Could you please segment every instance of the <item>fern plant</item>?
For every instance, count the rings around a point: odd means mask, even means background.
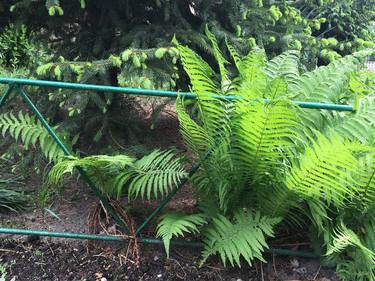
[[[344,272],[356,272],[357,280],[373,280],[373,242],[373,233],[361,230],[364,225],[373,224],[374,201],[373,166],[373,126],[375,119],[372,113],[374,94],[371,90],[364,95],[363,89],[350,87],[352,76],[362,75],[361,63],[371,51],[366,51],[345,57],[325,67],[301,74],[299,64],[299,54],[295,51],[288,51],[270,60],[266,58],[264,50],[255,48],[243,59],[227,41],[227,46],[237,71],[225,71],[228,62],[222,59],[221,54],[216,54],[218,73],[190,49],[175,42],[179,49],[183,65],[190,78],[193,90],[197,95],[198,117],[193,118],[184,107],[184,100],[179,100],[177,106],[182,134],[187,145],[198,158],[202,158],[205,149],[211,150],[210,156],[194,178],[194,185],[199,191],[203,213],[211,214],[201,233],[205,237],[211,237],[219,246],[215,247],[213,242],[207,243],[203,253],[204,259],[215,253],[219,254],[224,263],[229,260],[231,264],[240,264],[240,256],[250,263],[253,258],[261,258],[262,247],[251,249],[252,245],[263,245],[261,239],[272,234],[272,230],[282,217],[285,222],[298,223],[306,215],[312,219],[314,231],[323,240],[321,247],[327,247],[327,257],[335,256],[337,252],[331,249],[341,249],[336,260],[341,277],[346,278]],[[294,106],[292,100],[356,104],[357,111],[352,113],[321,110],[311,111]],[[260,236],[250,232],[257,220],[250,220],[247,225],[237,216],[243,208],[258,218]],[[344,237],[334,230],[341,224],[353,234],[357,242],[339,245]],[[217,95],[235,95],[240,98],[232,102],[223,102],[209,98],[211,93]],[[357,253],[362,253],[363,258],[350,260],[346,259],[350,246]],[[215,39],[208,33],[214,49],[218,52]],[[231,236],[232,230],[239,236]],[[259,239],[250,243],[247,239],[254,239]],[[247,234],[240,238],[242,231]]]
[[[300,224],[306,217],[310,218],[312,231],[322,241],[321,246],[338,265],[338,273],[345,279],[345,272],[358,272],[358,280],[373,280],[372,255],[374,251],[373,234],[375,185],[373,181],[375,169],[373,139],[374,114],[370,114],[373,92],[363,96],[363,89],[353,89],[350,84],[352,75],[362,75],[361,62],[370,52],[357,53],[307,73],[300,74],[298,51],[289,51],[269,61],[261,49],[255,48],[243,59],[227,41],[228,49],[234,63],[235,70],[228,68],[229,62],[225,59],[213,35],[206,29],[218,65],[212,67],[193,51],[174,40],[186,72],[190,78],[192,90],[197,94],[196,106],[197,114],[193,117],[182,99],[178,99],[177,108],[182,136],[194,159],[206,159],[191,179],[199,199],[200,211],[192,215],[168,214],[162,215],[158,229],[158,236],[162,237],[168,253],[171,238],[197,232],[201,233],[205,245],[202,253],[204,262],[212,255],[218,254],[224,264],[241,265],[242,259],[250,264],[255,259],[263,260],[262,253],[268,246],[266,238],[274,235],[275,228],[281,221],[291,224]],[[180,159],[171,151],[156,151],[139,160],[132,159],[125,167],[111,162],[115,161],[117,156],[106,158],[110,162],[100,163],[101,159],[93,158],[95,169],[85,166],[95,174],[98,167],[108,175],[109,194],[121,196],[127,186],[129,199],[139,196],[148,199],[167,194],[171,187],[187,176]],[[307,111],[296,106],[292,101],[297,98],[302,101],[346,102],[356,104],[358,109],[355,113],[329,112],[325,110]],[[54,170],[68,171],[72,162],[81,160],[68,159],[55,166]],[[363,259],[347,259],[351,252],[361,254]],[[352,124],[360,124],[366,132],[357,133]],[[233,101],[223,101],[222,95],[236,95]]]

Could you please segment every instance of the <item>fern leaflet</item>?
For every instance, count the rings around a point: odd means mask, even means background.
[[[157,228],[157,237],[162,237],[167,255],[168,257],[169,255],[170,241],[174,235],[176,237],[180,236],[184,236],[184,233],[198,233],[198,228],[206,223],[204,216],[200,214],[195,214],[187,215],[179,213],[169,213],[164,215],[160,218],[160,222]]]
[[[136,173],[129,186],[129,198],[134,198],[140,196],[144,198],[150,199],[152,194],[155,199],[160,194],[163,196],[167,195],[172,189],[176,185],[181,182],[181,180],[188,176],[182,165],[181,158],[175,158],[174,152],[170,150],[166,151],[155,150],[150,154],[145,156],[133,164],[134,165]]]
[[[7,133],[17,141],[21,141],[27,148],[32,144],[35,148],[38,142],[43,153],[47,159],[51,161],[55,161],[60,158],[64,156],[64,153],[40,122],[34,117],[20,111],[17,117],[12,113],[7,113],[0,115],[0,130],[4,138]],[[57,127],[53,128],[57,130]]]
[[[205,247],[203,251],[203,259],[202,264],[209,256],[219,253],[224,266],[228,260],[232,266],[236,265],[240,266],[240,257],[242,257],[250,264],[253,259],[257,258],[264,261],[262,257],[262,253],[268,246],[265,240],[267,236],[273,236],[273,227],[281,220],[277,218],[270,218],[257,213],[253,216],[252,214],[245,211],[239,211],[234,216],[234,222],[232,222],[222,215],[218,215],[208,227],[204,233],[204,240]]]

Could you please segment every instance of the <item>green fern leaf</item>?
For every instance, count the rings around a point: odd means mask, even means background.
[[[349,75],[358,69],[359,65],[357,60],[352,56],[347,56],[338,60],[337,60],[326,66],[322,66],[310,72],[305,73],[295,80],[290,89],[301,100],[325,102],[339,103],[346,91],[349,81]]]
[[[176,108],[179,120],[180,126],[180,130],[183,137],[185,143],[188,147],[191,150],[202,157],[209,149],[209,147],[213,147],[214,141],[205,129],[201,126],[196,123],[183,108],[182,101],[178,100],[176,104]]]
[[[282,217],[284,223],[294,227],[298,226],[301,227],[305,224],[304,219],[301,215],[305,211],[301,202],[296,194],[283,186],[282,184],[279,184],[279,180],[274,178],[274,174],[263,179],[258,185],[253,186],[253,188],[249,190],[246,197],[246,193],[242,192],[241,196],[243,205],[248,204],[252,201],[255,201],[254,209],[258,210],[264,215],[271,217]],[[278,176],[277,171],[274,171],[275,176]]]
[[[253,259],[256,258],[264,261],[262,254],[265,248],[269,248],[266,242],[266,236],[273,236],[273,227],[281,221],[277,218],[270,218],[257,213],[253,216],[252,214],[245,211],[239,211],[234,216],[234,222],[232,222],[222,215],[218,215],[208,227],[204,233],[204,241],[205,247],[203,251],[203,259],[202,263],[210,256],[218,253],[225,266],[228,260],[232,266],[236,265],[240,266],[240,257],[242,257],[250,264]]]
[[[238,70],[240,68],[241,60],[241,59],[235,48],[232,46],[227,37],[225,37],[225,40],[226,46],[235,64]]]
[[[123,155],[110,156],[106,155],[96,155],[79,159],[79,158],[71,156],[72,157],[66,157],[57,163],[51,170],[49,178],[53,183],[57,183],[61,180],[64,175],[68,173],[72,174],[75,167],[80,167],[89,170],[94,171],[99,169],[103,171],[108,174],[113,174],[117,173],[122,170],[128,166],[132,166],[135,160],[129,156]]]
[[[113,156],[103,155],[96,155],[79,159],[76,157],[64,157],[61,161],[57,162],[50,172],[48,178],[48,184],[56,184],[61,181],[66,174],[72,174],[74,169],[78,167],[83,168],[94,181],[98,183],[103,192],[109,195],[115,195],[119,197],[119,193],[122,193],[122,188],[119,192],[118,187],[112,184],[113,179],[121,173],[128,171],[130,174],[134,165],[135,159],[126,155],[117,155]]]
[[[188,215],[177,213],[169,213],[164,215],[160,218],[160,222],[157,228],[157,237],[162,237],[167,255],[169,257],[170,241],[174,235],[176,237],[180,236],[184,236],[184,233],[198,233],[198,228],[206,223],[204,216],[200,214],[194,214]]]
[[[357,209],[363,206],[364,211],[374,205],[375,199],[375,156],[374,151],[370,151],[373,153],[367,153],[359,158],[359,163],[360,171],[359,180],[361,187],[361,191],[359,192],[358,199],[355,201]],[[375,217],[374,220],[375,222]]]
[[[276,78],[269,82],[267,86],[267,92],[262,96],[265,98],[273,100],[276,100],[284,97],[287,96],[288,92],[288,85],[285,79],[286,78],[280,77],[278,78]]]
[[[229,73],[225,65],[229,63],[224,57],[218,45],[218,43],[216,37],[209,31],[208,26],[209,25],[206,25],[205,32],[212,45],[214,54],[217,64],[218,64],[221,78],[221,90],[224,95],[230,87],[230,82],[228,79],[228,75]]]
[[[328,117],[324,118],[325,120],[325,128],[331,128],[341,136],[353,141],[359,141],[364,144],[368,144],[373,142],[374,136],[373,130],[369,129],[375,124],[375,98],[372,96],[367,96],[358,100],[358,105],[355,112],[352,112],[344,114],[335,114],[331,113]]]
[[[20,111],[17,117],[12,113],[7,113],[0,115],[0,130],[4,138],[8,134],[12,137],[17,141],[22,141],[26,148],[32,145],[35,147],[38,142],[41,149],[46,158],[51,161],[55,161],[64,156],[64,153],[48,133],[47,131],[40,122],[40,121],[29,115]],[[64,139],[64,136],[61,137]],[[53,128],[56,129],[57,127]]]
[[[265,72],[270,80],[280,77],[284,78],[289,85],[295,82],[299,76],[299,71],[298,67],[300,52],[293,50],[289,50],[267,62],[267,64],[265,68]]]
[[[215,80],[215,74],[214,70],[210,67],[208,63],[206,62],[190,48],[183,46],[179,44],[178,48],[184,68],[190,79],[192,85],[192,89],[199,97],[204,96],[209,96],[217,94],[220,94],[220,89],[219,85]]]
[[[236,109],[238,118],[234,124],[233,132],[234,136],[232,153],[234,158],[245,173],[251,173],[255,176],[261,176],[271,169],[278,165],[284,154],[286,149],[290,148],[293,144],[293,140],[298,138],[298,132],[297,130],[300,126],[296,112],[290,103],[283,101],[279,101],[268,103],[257,101],[252,102],[237,102]]]
[[[181,182],[182,179],[186,178],[188,174],[183,167],[182,164],[181,158],[176,158],[175,153],[171,150],[165,151],[155,150],[134,163],[137,174],[132,180],[129,187],[129,198],[135,198],[139,196],[143,198],[151,199],[151,194],[156,199],[160,193],[162,197],[166,195],[172,190],[174,186]]]
[[[267,88],[267,77],[264,69],[266,61],[266,58],[264,50],[257,48],[251,51],[247,56],[242,59],[238,65],[239,76],[233,80],[237,86],[238,90],[236,93],[236,95],[249,99],[256,98],[262,98]]]
[[[355,246],[362,250],[365,255],[375,264],[375,253],[363,245],[360,239],[357,234],[355,234],[352,230],[348,228],[342,223],[341,224],[341,225],[337,227],[334,231],[334,235],[332,243],[328,245],[328,249],[326,255],[328,256],[333,254],[334,253],[339,253],[341,252],[349,246]]]
[[[216,80],[216,75],[212,68],[198,55],[192,50],[185,46],[178,45],[178,48],[184,68],[190,79],[192,85],[192,89],[195,94],[197,94],[198,100],[197,102],[200,116],[204,125],[204,129],[208,131],[211,136],[220,135],[220,130],[227,121],[227,104],[219,99],[213,97],[213,95],[222,95],[221,85]]]
[[[329,139],[321,134],[316,132],[317,140],[312,140],[311,145],[306,145],[305,151],[298,162],[293,160],[292,167],[285,180],[285,183],[288,188],[296,192],[302,196],[308,198],[312,197],[318,199],[323,198],[329,203],[333,202],[337,206],[341,206],[345,205],[345,200],[355,196],[361,190],[360,183],[355,175],[358,175],[359,164],[353,152],[351,144],[345,141],[336,135],[331,136]]]
[[[375,252],[365,246],[362,242],[359,236],[353,231],[347,227],[341,222],[339,226],[338,225],[334,231],[333,238],[332,242],[328,245],[328,249],[326,255],[329,257],[342,252],[350,247],[354,247],[354,251],[353,249],[349,251],[352,258],[351,260],[347,260],[339,263],[337,270],[338,274],[343,277],[343,280],[371,280],[369,281],[375,280]],[[357,279],[347,279],[347,277],[355,278]]]
[[[358,256],[356,260],[340,260],[336,268],[336,273],[340,279],[342,281],[374,281],[375,279],[375,273],[373,269],[371,268],[367,268],[365,267],[363,262],[367,262],[365,261],[359,257]]]

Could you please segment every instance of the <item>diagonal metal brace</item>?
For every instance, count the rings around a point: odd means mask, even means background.
[[[49,125],[47,121],[28,96],[26,91],[22,88],[17,85],[16,87],[10,86],[7,92],[2,97],[0,101],[0,107],[4,104],[6,100],[13,88],[14,88],[17,94],[19,94],[29,107],[36,116],[46,130],[66,156],[72,156],[72,154],[66,146],[61,140],[56,133],[53,128]],[[85,181],[93,191],[103,204],[104,206],[109,212],[112,217],[119,226],[124,233],[129,233],[129,229],[123,220],[119,216],[112,205],[110,203],[107,196],[104,194],[102,192],[89,177],[85,171],[81,167],[77,167],[77,169]]]
[[[0,110],[2,106],[4,106],[7,100],[10,96],[10,95],[12,92],[14,88],[15,87],[11,84],[10,84],[4,94],[1,96],[0,101]]]

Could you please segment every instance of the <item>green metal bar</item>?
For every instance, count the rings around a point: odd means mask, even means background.
[[[49,134],[57,144],[61,148],[65,155],[72,156],[72,154],[65,145],[60,139],[53,129],[48,123],[41,113],[33,103],[27,94],[26,91],[18,86],[16,86],[16,92],[21,95],[22,98],[37,117]],[[127,233],[129,232],[128,228],[118,215],[113,206],[109,203],[108,199],[88,176],[85,171],[81,168],[77,166],[77,169],[83,178],[90,187],[94,192],[97,197],[101,200],[104,206],[109,212],[118,225]]]
[[[269,249],[264,252],[266,252],[272,254],[284,256],[294,256],[310,258],[319,258],[320,256],[312,252],[302,251],[296,251],[287,249],[273,248],[269,248]]]
[[[302,108],[311,109],[322,109],[327,110],[344,111],[348,111],[350,112],[355,111],[354,107],[350,105],[333,104],[323,103],[313,102],[293,101],[295,104]]]
[[[122,237],[118,236],[105,236],[89,234],[81,233],[59,232],[54,232],[39,230],[22,229],[8,228],[0,228],[0,233],[6,234],[19,235],[41,236],[50,237],[64,238],[75,239],[100,240],[98,241],[121,241],[125,240]]]
[[[28,230],[12,228],[0,228],[0,233],[4,234],[19,235],[41,236],[72,239],[77,239],[90,240],[112,242],[123,242],[127,240],[121,236],[116,236],[100,235],[80,233],[62,232],[55,232],[39,230]],[[269,253],[281,255],[315,258],[319,257],[319,256],[311,252],[294,251],[286,249],[279,249],[271,248],[266,250],[266,252]],[[201,248],[205,245],[199,241],[192,241],[172,240],[170,244],[177,246],[190,247]],[[143,243],[150,244],[163,244],[163,240],[152,238],[140,238],[139,241]]]
[[[83,233],[61,232],[55,232],[40,230],[30,230],[11,228],[0,228],[0,234],[22,235],[51,237],[73,239],[93,240],[97,241],[118,242],[126,242],[125,236],[116,236],[89,234]],[[200,242],[190,241],[176,240],[171,242],[172,244],[182,246],[202,247],[203,244]],[[163,244],[163,241],[159,239],[147,238],[142,238],[138,240],[143,243],[154,244]]]
[[[10,78],[0,77],[0,84],[6,84],[25,85],[32,86],[47,87],[65,89],[86,90],[90,91],[119,93],[139,95],[150,96],[168,97],[175,98],[179,95],[183,97],[192,99],[197,98],[195,94],[183,92],[179,93],[171,91],[155,90],[143,89],[139,88],[119,87],[109,86],[90,84],[86,84],[63,82],[55,81],[39,80],[35,80],[15,78]]]
[[[14,88],[15,87],[11,84],[10,84],[4,94],[1,96],[0,101],[0,108],[4,105],[5,105],[6,102],[12,92]]]
[[[137,88],[121,87],[108,86],[89,84],[72,83],[64,82],[40,80],[35,80],[15,78],[0,77],[0,84],[9,84],[22,85],[68,89],[84,90],[104,92],[108,92],[128,94],[135,95],[164,97],[175,98],[180,97],[188,99],[196,99],[198,95],[188,92],[180,92],[157,90],[153,90]],[[313,102],[292,101],[301,108],[314,109],[320,109],[342,111],[354,111],[354,107],[350,105],[337,104]],[[213,95],[212,98],[230,101],[241,99],[237,96],[223,96]],[[266,98],[265,101],[269,101]]]

